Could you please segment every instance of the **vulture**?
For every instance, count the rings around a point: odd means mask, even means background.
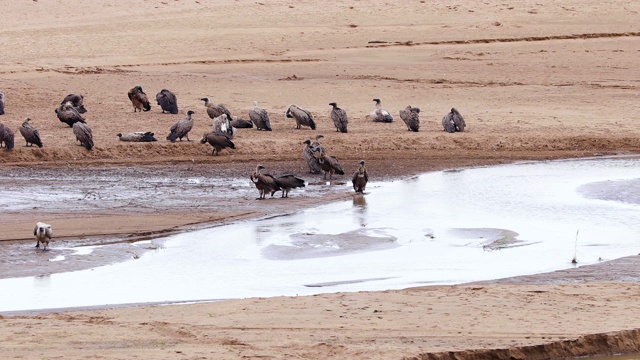
[[[43,146],[38,130],[28,123],[33,119],[26,117],[19,130],[26,142],[25,146],[29,146],[36,145],[42,149]]]
[[[253,101],[253,108],[249,112],[249,116],[252,122],[256,124],[256,129],[259,130],[272,131],[268,114],[266,110],[258,107],[257,101]]]
[[[34,232],[33,233],[37,241],[35,248],[39,248],[41,242],[43,245],[43,251],[47,249],[50,240],[52,236],[52,229],[51,225],[41,222],[37,222],[34,228]]]
[[[318,160],[314,155],[314,149],[312,146],[311,140],[307,139],[302,143],[306,145],[303,150],[303,156],[306,162],[309,167],[309,173],[313,174],[317,174],[321,173],[322,169]]]
[[[265,166],[257,165],[255,172],[249,177],[259,191],[260,195],[258,199],[265,199],[266,194],[270,193],[272,197],[275,192],[281,190],[274,177],[270,174],[264,173],[266,174],[261,173]]]
[[[239,129],[240,128],[251,128],[253,127],[253,123],[251,120],[247,120],[236,117],[230,122],[230,123],[232,127]]]
[[[86,113],[87,111],[84,106],[83,101],[83,96],[79,94],[70,94],[65,97],[61,103],[62,106],[68,102],[70,102],[75,109],[80,113]]]
[[[154,133],[149,131],[146,132],[142,131],[137,132],[132,132],[125,135],[118,133],[117,135],[120,141],[129,142],[154,142],[158,140],[154,137]]]
[[[165,111],[171,114],[178,114],[177,98],[174,93],[167,89],[163,89],[157,93],[156,97],[157,103],[162,109],[162,113],[165,113]]]
[[[282,193],[282,198],[287,198],[290,190],[294,188],[301,187],[305,187],[305,181],[302,179],[291,174],[287,174],[279,177],[275,179],[277,186],[281,187]]]
[[[60,122],[66,123],[69,127],[73,127],[74,123],[80,122],[85,124],[85,118],[82,117],[77,109],[74,107],[72,102],[66,102],[59,107],[54,110]]]
[[[359,162],[359,166],[357,170],[353,173],[352,181],[353,187],[356,193],[364,193],[366,185],[368,181],[368,176],[364,160]]]
[[[290,105],[284,115],[288,118],[294,118],[296,122],[296,129],[300,129],[302,125],[307,126],[314,130],[316,129],[316,125],[310,112],[301,108],[296,105]]]
[[[3,92],[1,90],[0,93],[0,115],[3,115],[5,111],[4,112],[5,106],[5,97]]]
[[[328,104],[332,106],[331,117],[337,130],[335,130],[343,133],[347,133],[347,127],[348,121],[346,111],[340,108],[339,108],[335,102],[333,102]]]
[[[226,114],[223,114],[213,119],[213,132],[221,133],[227,135],[232,140],[236,129],[232,127],[228,118]]]
[[[452,108],[450,113],[449,113],[442,118],[442,123],[444,130],[450,133],[457,132],[463,132],[466,125],[464,119],[460,113],[454,108]]]
[[[235,149],[235,145],[227,135],[223,133],[215,132],[205,133],[199,142],[203,144],[208,143],[213,147],[212,155],[217,156],[222,149],[228,148]]]
[[[182,142],[182,138],[185,137],[187,138],[187,141],[192,141],[188,138],[188,134],[194,126],[194,121],[192,118],[192,114],[194,114],[194,111],[190,110],[187,113],[187,117],[180,120],[173,125],[170,129],[170,134],[165,138],[173,143],[178,137]]]
[[[10,150],[14,148],[14,133],[9,127],[4,125],[5,124],[0,123],[0,147],[1,147],[3,143],[6,150]]]
[[[331,180],[333,174],[344,175],[344,172],[339,163],[337,158],[333,156],[329,156],[323,151],[316,150],[313,155],[317,158],[322,170],[324,171],[324,178],[325,180],[328,172]]]
[[[324,152],[326,151],[324,147],[320,144],[319,140],[324,137],[322,134],[319,134],[315,136],[315,141],[311,143],[311,146],[314,151],[319,150]]]
[[[134,112],[138,111],[150,111],[151,107],[147,95],[139,85],[136,85],[128,91],[128,96],[134,108]]]
[[[231,113],[230,112],[227,107],[221,104],[217,104],[210,102],[209,98],[204,97],[206,98],[204,98],[199,99],[205,102],[205,105],[207,109],[207,113],[211,119],[218,117],[223,114],[227,115],[228,119],[232,119]]]
[[[409,105],[404,109],[400,111],[400,118],[404,121],[408,128],[408,131],[419,132],[419,115],[420,109],[412,107]]]
[[[384,122],[388,123],[393,121],[393,117],[392,116],[387,110],[382,107],[380,99],[377,98],[372,100],[376,103],[376,108],[371,112],[370,117],[374,122]]]
[[[73,124],[73,133],[75,134],[76,138],[80,143],[80,145],[85,147],[87,150],[91,150],[94,146],[91,129],[85,123],[77,122]]]

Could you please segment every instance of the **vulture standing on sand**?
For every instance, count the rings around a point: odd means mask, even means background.
[[[266,194],[270,193],[272,197],[275,192],[281,190],[281,189],[276,182],[275,178],[270,174],[267,173],[263,174],[262,171],[265,167],[261,165],[257,165],[255,172],[250,176],[251,180],[259,191],[260,195],[258,199],[265,199]]]
[[[235,117],[230,123],[232,127],[239,129],[240,128],[252,128],[254,123],[250,120],[246,120],[241,118]]]
[[[233,139],[235,132],[235,128],[231,126],[230,122],[226,114],[221,114],[220,116],[213,119],[213,132],[216,132],[227,135],[231,139]]]
[[[162,109],[162,113],[168,112],[172,114],[178,114],[178,110],[177,99],[174,93],[166,89],[162,89],[156,96],[157,103]]]
[[[85,123],[85,118],[82,117],[77,109],[73,106],[72,102],[66,102],[59,107],[54,110],[60,122],[66,123],[69,127],[73,127],[74,124],[78,122]]]
[[[34,232],[33,233],[37,241],[35,248],[39,248],[41,242],[43,245],[43,251],[46,250],[49,244],[49,241],[52,237],[52,229],[51,225],[41,222],[37,222],[34,228]]]
[[[259,107],[257,101],[253,101],[253,108],[249,112],[249,116],[252,122],[256,125],[256,129],[259,130],[272,131],[269,116],[266,110]]]
[[[185,137],[187,138],[187,141],[192,141],[188,138],[188,134],[194,126],[194,120],[192,119],[192,115],[195,112],[190,110],[187,113],[187,117],[180,120],[173,125],[170,129],[170,134],[165,138],[173,143],[178,137],[182,142],[182,138]]]
[[[348,121],[346,111],[338,107],[337,108],[337,103],[333,102],[328,104],[332,106],[331,114],[330,115],[332,119],[337,130],[338,131],[343,133],[347,133],[347,127]]]
[[[5,124],[0,123],[0,146],[1,148],[3,143],[6,150],[10,150],[14,148],[14,133],[9,127],[4,125]]]
[[[154,132],[148,132],[141,131],[137,132],[132,132],[125,135],[118,133],[117,135],[120,141],[129,142],[154,142],[158,140],[154,136]]]
[[[147,95],[139,85],[136,85],[128,91],[128,96],[134,108],[134,112],[139,111],[150,111],[151,107]]]
[[[368,181],[368,176],[364,160],[359,162],[359,166],[357,170],[353,173],[352,181],[353,187],[356,193],[364,193],[366,185]]]
[[[404,110],[400,110],[400,118],[404,121],[408,128],[408,131],[419,132],[419,116],[420,108],[411,107],[409,104]]]
[[[75,109],[81,114],[87,112],[86,108],[84,107],[83,100],[83,96],[79,94],[70,94],[65,97],[61,103],[62,106],[68,102],[70,102]]]
[[[300,129],[302,125],[307,126],[314,130],[316,129],[316,125],[310,112],[295,105],[290,105],[285,114],[286,118],[294,118],[296,122],[296,129]]]
[[[376,108],[371,112],[370,117],[371,118],[373,122],[384,122],[388,123],[393,121],[393,117],[392,116],[387,110],[382,107],[380,99],[377,98],[372,100],[376,103]]]
[[[324,151],[315,150],[314,155],[317,158],[322,170],[324,171],[324,179],[326,179],[326,174],[329,173],[331,180],[333,174],[344,175],[344,172],[339,163],[337,157],[327,155]]]
[[[305,181],[302,179],[291,174],[287,174],[279,177],[275,179],[277,185],[281,188],[282,192],[282,198],[288,198],[289,191],[294,188],[301,187],[305,187]]]
[[[94,146],[91,129],[86,124],[79,122],[73,123],[73,133],[75,134],[76,138],[80,143],[80,145],[85,147],[87,150],[91,150]]]
[[[205,104],[204,104],[207,109],[207,113],[211,119],[213,119],[222,115],[222,114],[226,114],[228,118],[228,119],[232,119],[231,113],[230,112],[227,107],[221,104],[217,104],[210,102],[209,98],[205,97],[206,98],[201,98],[200,100],[204,101]]]
[[[213,147],[212,154],[213,156],[217,156],[222,149],[228,148],[235,149],[235,144],[231,140],[225,133],[215,132],[205,133],[200,140],[201,144],[209,143]]]
[[[306,162],[309,167],[309,173],[316,174],[321,173],[322,169],[318,160],[314,155],[314,149],[312,146],[311,140],[307,139],[302,143],[306,145],[303,149],[303,156]]]
[[[5,112],[5,96],[3,92],[1,90],[0,93],[0,115],[3,115]]]
[[[466,125],[464,119],[460,113],[454,108],[452,108],[450,113],[449,113],[442,118],[442,123],[444,130],[450,133],[457,132],[463,132]]]
[[[33,119],[26,117],[19,130],[26,142],[25,146],[29,146],[36,145],[42,149],[43,146],[38,130],[28,123]]]

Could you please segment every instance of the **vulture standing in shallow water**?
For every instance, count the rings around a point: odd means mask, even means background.
[[[207,113],[211,119],[213,119],[222,115],[222,114],[226,114],[228,118],[228,119],[232,119],[231,113],[230,112],[227,107],[221,104],[217,104],[210,102],[209,98],[203,98],[199,99],[205,102],[205,106],[207,109]]]
[[[77,122],[73,124],[73,133],[75,134],[76,138],[80,143],[80,145],[84,146],[87,150],[91,150],[94,146],[91,129],[84,123]]]
[[[136,87],[131,88],[128,92],[128,96],[134,108],[134,112],[138,111],[150,111],[151,107],[147,96],[146,94],[139,85],[134,86]]]
[[[408,131],[419,132],[419,115],[420,109],[412,107],[409,105],[404,109],[400,111],[400,118],[404,121],[408,128]]]
[[[162,109],[162,113],[168,112],[172,114],[178,114],[178,110],[177,99],[174,93],[166,89],[162,89],[156,96],[157,104],[161,106]]]
[[[232,127],[239,129],[240,128],[251,128],[253,127],[253,123],[251,120],[247,120],[236,117],[230,122],[230,123]]]
[[[43,146],[38,130],[33,127],[28,123],[33,119],[26,117],[19,130],[26,142],[26,146],[31,146],[34,144],[41,148],[44,147]]]
[[[332,106],[331,114],[330,115],[332,119],[337,130],[338,131],[343,133],[347,133],[347,127],[348,121],[346,111],[338,107],[337,108],[337,103],[333,102],[328,104]]]
[[[306,162],[309,167],[309,173],[316,174],[321,173],[322,169],[318,160],[314,155],[314,149],[311,144],[311,140],[307,139],[302,143],[306,145],[303,150],[303,156]]]
[[[212,154],[213,156],[217,156],[222,149],[228,148],[235,149],[235,144],[231,140],[225,133],[215,132],[205,133],[200,140],[201,144],[209,143],[213,147]]]
[[[380,99],[377,98],[372,100],[376,103],[376,108],[371,112],[370,117],[374,122],[390,122],[394,121],[392,116],[387,110],[382,107]]]
[[[266,110],[258,107],[257,101],[253,101],[253,108],[249,112],[249,116],[252,122],[255,123],[257,130],[261,130],[272,131],[268,114]]]
[[[84,106],[83,101],[83,96],[79,94],[70,94],[65,97],[61,103],[62,106],[68,102],[70,102],[77,112],[81,114],[86,113],[87,111]]]
[[[54,110],[60,122],[66,123],[69,127],[73,127],[73,123],[74,124],[78,122],[85,123],[85,119],[81,116],[78,110],[73,106],[72,102],[66,102],[59,107]]]
[[[0,146],[1,148],[3,143],[6,150],[10,150],[14,148],[14,133],[9,127],[4,125],[5,124],[0,123]]]
[[[117,136],[118,136],[120,141],[129,142],[154,142],[158,140],[154,137],[154,132],[146,132],[140,131],[138,132],[132,132],[125,135],[121,134],[123,133],[118,133]]]
[[[466,125],[464,119],[460,113],[454,108],[452,108],[450,113],[449,113],[442,118],[442,123],[444,130],[450,133],[457,132],[463,132]]]
[[[194,126],[194,120],[192,119],[192,115],[195,112],[190,110],[187,113],[187,117],[180,120],[173,125],[170,129],[170,134],[165,138],[173,143],[178,137],[182,142],[182,138],[185,137],[187,138],[187,141],[192,141],[188,138],[188,134]]]
[[[267,173],[263,174],[262,171],[265,167],[261,165],[257,165],[255,172],[250,176],[251,180],[259,191],[260,196],[259,196],[258,200],[265,199],[266,194],[270,193],[272,197],[275,192],[281,190],[281,189],[276,182],[275,178],[270,174]]]
[[[352,181],[353,187],[356,193],[364,193],[366,185],[368,181],[368,174],[365,165],[365,161],[363,160],[359,162],[359,166],[357,170],[353,173]]]
[[[301,125],[308,126],[313,130],[316,130],[316,125],[310,112],[301,108],[296,105],[290,105],[285,114],[286,118],[294,118],[296,122],[296,129],[300,129]]]
[[[337,158],[333,156],[328,156],[324,151],[316,150],[313,155],[317,158],[322,170],[324,171],[324,179],[326,179],[326,174],[329,173],[331,180],[333,174],[344,175],[344,172],[339,163]]]
[[[1,90],[0,93],[0,115],[3,115],[5,112],[5,96],[3,92]]]
[[[277,185],[281,188],[282,192],[282,198],[288,198],[289,191],[294,188],[301,187],[305,187],[305,181],[302,179],[291,174],[287,174],[279,177],[275,179]]]

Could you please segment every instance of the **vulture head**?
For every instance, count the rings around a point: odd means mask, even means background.
[[[380,99],[376,98],[371,101],[373,101],[377,104],[375,105],[380,105],[381,101]]]

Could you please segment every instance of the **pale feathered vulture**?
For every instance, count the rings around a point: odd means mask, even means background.
[[[3,115],[5,112],[5,96],[3,92],[1,90],[0,93],[0,115]]]
[[[282,189],[277,185],[275,178],[270,174],[261,172],[265,167],[261,165],[257,165],[256,169],[250,177],[251,180],[259,191],[260,195],[258,199],[265,199],[266,194],[270,192],[271,198],[275,192]]]
[[[370,116],[371,120],[375,122],[384,122],[388,123],[393,121],[393,117],[387,110],[382,107],[381,100],[377,98],[372,100],[376,103],[375,108],[371,113]]]
[[[343,133],[347,133],[347,127],[348,121],[346,111],[338,107],[336,103],[334,102],[328,104],[332,106],[331,114],[330,115],[332,119],[337,130],[338,131]]]
[[[0,147],[4,147],[6,150],[10,150],[14,148],[14,133],[9,127],[4,125],[5,124],[0,123]]]
[[[54,110],[60,122],[66,123],[69,127],[73,127],[73,123],[74,124],[78,122],[85,123],[85,118],[82,117],[77,109],[73,106],[72,102],[66,102],[59,107]]]
[[[230,123],[232,127],[239,129],[240,128],[252,128],[254,123],[250,120],[246,120],[241,118],[235,117]]]
[[[404,121],[408,128],[408,131],[418,132],[419,130],[420,123],[419,119],[419,115],[420,109],[409,105],[404,109],[400,111],[400,118]]]
[[[319,134],[315,136],[315,141],[312,142],[311,145],[313,151],[315,151],[319,150],[323,152],[326,152],[326,149],[320,144],[319,140],[325,137],[321,134]]]
[[[155,137],[153,132],[147,131],[148,132],[141,131],[136,132],[132,132],[124,135],[122,133],[118,133],[117,135],[120,141],[129,142],[154,142],[158,140]]]
[[[150,111],[151,107],[147,95],[139,85],[136,85],[128,91],[128,96],[134,108],[134,112],[139,111]]]
[[[306,162],[309,167],[309,173],[315,174],[319,174],[322,170],[317,158],[314,155],[314,149],[311,144],[311,140],[307,139],[302,143],[306,145],[305,146],[302,153],[304,158]]]
[[[221,133],[227,135],[231,140],[234,137],[236,128],[232,127],[230,122],[226,114],[221,114],[220,116],[213,119],[213,132]]]
[[[217,156],[222,149],[228,148],[235,149],[235,145],[227,135],[223,133],[216,132],[205,133],[200,140],[201,144],[209,143],[213,147],[212,154],[213,156]]]
[[[165,138],[173,143],[178,138],[181,142],[183,137],[187,137],[187,141],[192,141],[188,138],[188,134],[191,130],[193,128],[194,122],[192,115],[195,112],[190,110],[187,113],[187,117],[179,120],[170,128],[170,134]]]
[[[83,100],[83,95],[77,94],[69,94],[62,100],[61,105],[64,105],[65,103],[70,102],[75,109],[81,114],[87,112],[86,108],[84,107]]]
[[[297,176],[290,174],[286,174],[288,175],[283,175],[275,179],[277,185],[281,188],[282,192],[282,198],[287,198],[289,193],[291,189],[301,187],[305,187],[305,181]]]
[[[79,122],[73,123],[73,132],[76,137],[77,141],[88,150],[91,150],[94,146],[92,135],[92,131],[87,124]]]
[[[296,129],[300,129],[302,125],[303,126],[307,126],[314,130],[316,129],[316,125],[310,112],[297,106],[294,104],[289,106],[284,115],[288,118],[294,118],[296,122]]]
[[[167,89],[163,89],[157,93],[156,97],[157,103],[161,108],[163,113],[167,112],[171,114],[178,114],[178,110],[177,99],[174,93]]]
[[[26,146],[30,146],[35,145],[42,148],[43,146],[38,130],[28,123],[33,119],[26,117],[19,130],[26,142]]]
[[[43,244],[43,251],[46,250],[49,244],[49,241],[52,237],[52,225],[41,222],[37,222],[34,228],[34,232],[33,233],[37,241],[35,248],[39,248],[41,243]]]
[[[249,116],[251,120],[255,125],[257,130],[272,131],[269,116],[266,110],[259,107],[257,101],[253,101],[253,108],[249,112]]]
[[[317,158],[322,170],[324,171],[324,179],[326,179],[326,175],[329,174],[331,180],[333,174],[344,175],[344,172],[338,160],[335,156],[329,156],[323,151],[316,150],[313,155]]]
[[[364,193],[368,180],[368,174],[365,165],[365,160],[360,161],[357,169],[354,173],[352,179],[353,187],[356,193]]]
[[[444,130],[450,133],[457,132],[463,132],[466,125],[464,119],[460,113],[453,107],[450,112],[442,118],[442,123]]]
[[[220,104],[216,104],[210,101],[209,98],[205,97],[206,98],[201,98],[200,100],[204,101],[208,116],[212,119],[218,117],[223,114],[227,115],[228,119],[232,119],[231,113],[230,112],[228,108],[224,105]]]

